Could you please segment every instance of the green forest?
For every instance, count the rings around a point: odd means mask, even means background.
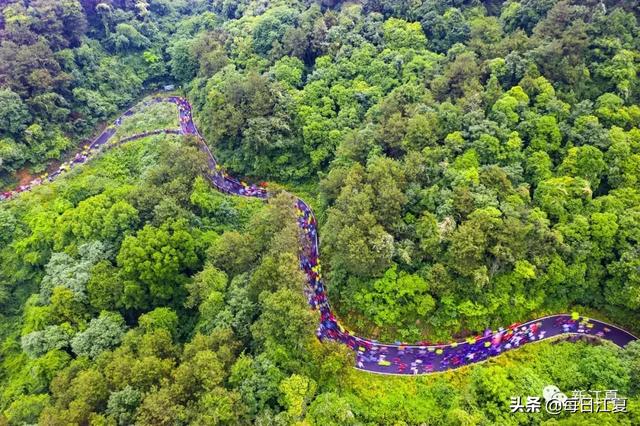
[[[640,425],[640,343],[623,350],[605,342],[562,338],[533,345],[457,371],[416,377],[386,377],[354,370],[354,355],[346,346],[316,339],[318,313],[310,309],[302,291],[306,280],[298,262],[299,237],[292,193],[311,203],[318,217],[324,273],[332,306],[344,325],[357,334],[388,342],[445,342],[550,314],[577,311],[640,332],[640,3],[619,0],[7,0],[0,5],[0,193],[60,165],[125,110],[169,85],[192,102],[196,122],[214,154],[230,173],[252,182],[267,181],[274,195],[266,202],[221,194],[205,181],[206,161],[193,136],[153,135],[109,150],[60,179],[0,204],[0,425],[460,425]],[[565,391],[615,389],[628,399],[627,413],[572,414],[510,413],[510,397],[538,395],[550,383]],[[116,141],[142,132],[179,127],[175,105],[159,104],[139,108],[117,129]]]

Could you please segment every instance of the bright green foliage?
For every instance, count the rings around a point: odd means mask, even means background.
[[[207,166],[192,137],[158,135],[113,149],[57,180],[0,205],[0,424],[164,425],[307,424],[311,425],[410,424],[449,425],[638,424],[638,345],[621,352],[607,345],[540,343],[456,373],[411,379],[377,376],[354,371],[350,349],[313,338],[318,319],[301,294],[306,282],[298,261],[299,237],[292,197],[277,191],[280,184],[312,204],[319,220],[322,271],[336,315],[355,333],[383,340],[447,340],[552,312],[588,310],[638,332],[640,307],[640,129],[638,62],[638,9],[634,3],[533,0],[499,2],[423,1],[121,1],[33,0],[2,4],[0,48],[0,186],[29,181],[49,160],[59,159],[146,92],[171,83],[192,102],[197,124],[223,166],[246,181],[268,180],[273,194],[266,202],[217,193],[202,175]],[[536,396],[551,382],[564,391],[615,388],[629,400],[629,413],[551,416],[543,413],[510,414],[510,396]],[[175,105],[152,104],[125,118],[114,140],[139,132],[178,127]]]
[[[137,110],[134,115],[123,119],[121,126],[118,128],[114,137],[114,143],[121,139],[130,136],[148,131],[167,129],[172,129],[177,130],[179,127],[178,112],[176,106],[171,103],[162,102],[160,103],[154,103]]]
[[[519,112],[523,111],[526,106],[528,106],[529,98],[520,86],[514,86],[494,103],[492,107],[492,112],[496,115],[497,119],[508,122],[515,125],[520,119]]]
[[[301,87],[302,82],[302,78],[304,71],[304,64],[300,59],[293,57],[284,57],[274,63],[270,70],[270,72],[276,80],[293,88]]]
[[[408,23],[400,19],[390,18],[383,24],[383,36],[386,47],[390,49],[397,49],[408,48],[419,49],[425,46],[426,42],[426,38],[423,33],[419,23]]]
[[[415,323],[416,319],[425,317],[431,313],[435,306],[435,301],[428,292],[428,285],[421,276],[407,274],[404,272],[398,273],[396,264],[382,275],[383,276],[372,283],[371,288],[364,288],[354,295],[354,304],[360,308],[367,316],[379,326],[390,326]]]
[[[578,148],[571,148],[567,154],[557,171],[561,174],[584,178],[589,181],[591,188],[598,189],[602,175],[606,167],[602,152],[598,148],[591,146],[586,146]]]
[[[9,423],[12,424],[30,423],[35,424],[43,408],[48,405],[50,398],[48,394],[38,394],[34,395],[26,395],[14,401],[3,413]]]
[[[185,272],[194,270],[199,262],[197,251],[197,241],[187,228],[185,223],[180,221],[172,224],[166,224],[159,228],[147,225],[134,236],[129,236],[124,239],[117,257],[118,264],[122,269],[125,279],[125,298],[129,299],[129,293],[133,296],[142,292],[149,295],[152,301],[168,301],[173,297],[179,295],[181,286],[186,280]],[[132,307],[137,307],[139,302],[136,298],[126,301]]]
[[[334,393],[324,393],[319,395],[313,402],[309,408],[308,418],[312,424],[339,425],[351,425],[358,424],[347,400]]]
[[[568,214],[580,212],[584,205],[584,201],[590,200],[592,195],[592,190],[588,181],[580,178],[564,177],[553,178],[540,182],[535,194],[535,199],[538,205],[551,216],[559,220],[564,221],[568,218]]]
[[[310,400],[314,397],[317,386],[315,382],[307,377],[295,374],[280,382],[279,389],[282,394],[283,405],[287,408],[287,412],[293,419],[301,419],[306,410],[306,406]]]
[[[178,317],[175,312],[168,308],[157,308],[152,311],[140,316],[139,321],[141,329],[146,332],[152,332],[159,329],[168,331],[172,335],[176,336],[178,328]]]

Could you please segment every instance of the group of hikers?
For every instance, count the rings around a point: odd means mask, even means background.
[[[29,183],[24,185],[19,186],[13,190],[0,193],[0,201],[9,199],[21,193],[29,191],[35,187],[45,183],[51,182],[59,176],[75,167],[76,165],[85,163],[92,154],[104,145],[115,132],[113,129],[107,129],[103,134],[92,143],[83,147],[82,151],[77,153],[69,160],[62,163],[53,171],[49,173],[45,173],[29,181]],[[101,137],[104,135],[108,135],[108,137]]]
[[[551,316],[524,324],[515,323],[508,327],[493,331],[488,329],[481,335],[470,337],[463,341],[445,344],[424,342],[414,345],[409,345],[399,342],[392,344],[384,344],[377,341],[358,337],[340,325],[330,307],[320,269],[317,221],[310,207],[300,199],[296,200],[297,223],[301,231],[301,246],[299,254],[300,267],[306,273],[307,285],[305,292],[310,306],[320,312],[320,323],[315,334],[321,340],[328,339],[341,342],[349,346],[356,354],[357,369],[390,374],[417,374],[443,371],[482,361],[490,357],[521,346],[526,343],[561,334],[590,335],[608,339],[621,346],[636,338],[629,333],[617,328],[613,331],[600,321],[593,322],[576,314]],[[207,177],[218,190],[230,194],[265,199],[268,195],[265,184],[251,185],[233,178],[219,165],[193,122],[190,103],[182,97],[173,96],[166,98],[154,98],[142,105],[164,101],[172,102],[178,105],[180,129],[159,130],[147,132],[122,139],[114,146],[124,142],[160,132],[178,133],[197,136],[199,149],[207,155],[208,167]],[[98,137],[70,160],[62,164],[53,172],[39,177],[13,191],[0,193],[0,200],[5,200],[45,182],[49,182],[76,165],[84,162],[107,143],[121,124],[123,117],[132,115],[135,109],[129,109]]]
[[[354,350],[361,350],[371,349],[377,346],[377,342],[355,336],[348,330],[342,327],[331,310],[322,278],[319,257],[317,226],[317,221],[309,206],[300,199],[296,200],[296,210],[298,218],[298,225],[302,232],[302,241],[299,257],[300,267],[306,273],[308,287],[305,292],[311,307],[320,310],[320,323],[315,335],[321,340],[328,339],[339,341],[347,345]]]
[[[250,185],[243,181],[239,181],[231,177],[217,162],[208,147],[206,143],[199,133],[193,121],[191,104],[185,99],[180,97],[170,97],[169,100],[177,104],[179,112],[179,119],[182,132],[189,135],[195,135],[198,139],[199,148],[207,155],[209,169],[207,176],[213,185],[223,192],[242,196],[262,198],[263,199],[267,197],[266,184],[257,185],[253,184]]]
[[[45,183],[51,182],[61,175],[75,167],[76,165],[84,163],[107,143],[115,133],[117,128],[121,126],[124,117],[132,115],[135,112],[135,108],[130,108],[114,121],[113,125],[108,127],[94,140],[91,143],[84,145],[81,151],[77,153],[70,159],[62,163],[51,172],[43,174],[31,180],[27,184],[19,186],[13,190],[0,193],[0,201],[7,200],[21,193],[29,191],[35,187]],[[123,142],[161,132],[160,130],[155,132],[147,132],[119,141]],[[154,98],[145,102],[140,106],[145,106],[154,103],[162,101],[162,98]],[[162,130],[163,133],[168,130]]]
[[[320,324],[315,334],[320,340],[329,339],[339,341],[347,345],[355,351],[357,367],[364,370],[400,374],[416,374],[442,371],[481,361],[529,342],[544,339],[547,333],[542,321],[523,324],[515,323],[506,328],[500,328],[495,332],[488,329],[481,335],[470,337],[463,341],[445,344],[431,344],[424,342],[418,345],[409,345],[398,342],[391,345],[355,336],[340,324],[331,310],[322,278],[319,260],[317,221],[308,205],[298,198],[296,203],[297,221],[302,233],[300,256],[300,267],[306,273],[308,287],[305,292],[310,306],[320,311]],[[588,334],[594,325],[588,321],[566,315],[557,317],[554,324],[556,329],[561,329],[563,333],[581,333]],[[605,328],[596,334],[601,338],[609,329]]]
[[[357,348],[356,357],[357,368],[378,372],[400,374],[417,374],[448,370],[483,361],[491,357],[521,346],[527,343],[544,339],[547,334],[546,325],[553,330],[562,330],[561,334],[593,335],[603,337],[612,330],[602,326],[594,333],[594,323],[585,318],[574,318],[568,315],[560,315],[549,318],[550,324],[545,320],[522,324],[515,323],[506,328],[500,328],[496,331],[486,330],[483,335],[470,337],[463,341],[444,344],[422,345],[383,345],[375,343]]]

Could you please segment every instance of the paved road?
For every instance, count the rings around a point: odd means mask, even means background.
[[[28,184],[20,186],[10,191],[0,193],[0,201],[8,200],[23,192],[29,191],[35,187],[53,181],[61,175],[92,158],[105,148],[125,119],[133,114],[140,109],[155,103],[168,101],[170,98],[155,97],[147,101],[142,102],[127,110],[90,143],[85,145],[82,150],[71,159],[62,163],[58,168],[50,173],[41,175],[31,180]],[[114,146],[154,134],[163,133],[171,133],[182,134],[182,129],[165,129],[147,132],[128,137],[121,140]]]
[[[440,372],[458,368],[483,361],[526,344],[562,335],[582,335],[609,341],[620,347],[638,339],[627,331],[607,323],[573,314],[559,314],[533,320],[523,324],[515,324],[496,330],[487,330],[481,335],[469,338],[463,341],[440,345],[418,344],[386,344],[354,335],[340,325],[332,311],[328,300],[319,262],[319,245],[317,221],[311,208],[301,199],[296,199],[297,220],[303,236],[299,259],[301,267],[307,276],[307,284],[305,291],[310,306],[320,311],[320,322],[316,334],[320,340],[335,340],[348,345],[356,354],[356,369],[383,374],[424,374]],[[180,130],[170,129],[144,133],[121,140],[118,144],[161,132],[186,134],[197,136],[199,149],[206,154],[208,161],[207,179],[220,191],[234,195],[266,199],[269,194],[265,188],[245,183],[230,176],[218,164],[192,120],[191,105],[182,97],[155,98],[147,103],[166,101],[177,104],[179,112]],[[43,176],[12,192],[0,194],[0,200],[11,198],[21,192],[30,190],[33,186],[50,181],[74,166],[83,163],[106,145],[125,118],[135,111],[128,110],[71,161],[62,165],[59,169],[47,176]]]

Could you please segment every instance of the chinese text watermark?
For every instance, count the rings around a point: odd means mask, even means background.
[[[512,413],[520,412],[531,413],[537,413],[543,410],[550,414],[555,415],[559,414],[563,412],[574,413],[578,412],[585,413],[596,413],[600,412],[617,413],[627,411],[627,399],[618,396],[618,390],[594,390],[584,391],[574,390],[570,398],[562,392],[555,386],[546,386],[543,391],[543,397],[535,396],[519,397],[511,397],[510,404],[510,409]]]

